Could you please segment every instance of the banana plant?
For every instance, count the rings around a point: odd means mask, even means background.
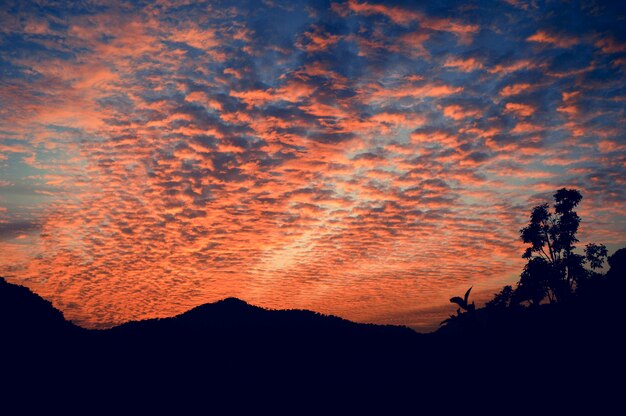
[[[469,297],[472,287],[470,287],[466,292],[463,298],[457,296],[450,298],[450,302],[458,305],[459,309],[456,311],[459,316],[461,313],[461,309],[472,313],[475,309],[475,304],[473,301],[470,305],[469,301]]]
[[[475,304],[473,301],[470,305],[469,301],[469,297],[472,287],[470,287],[466,292],[463,298],[456,296],[451,298],[450,302],[458,305],[460,307],[456,310],[457,315],[452,314],[450,317],[441,322],[440,325],[448,324],[453,322],[462,315],[461,309],[469,312],[475,312]]]

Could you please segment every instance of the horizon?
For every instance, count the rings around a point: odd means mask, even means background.
[[[144,2],[107,0],[81,3],[10,1],[0,6],[1,65],[0,120],[0,275],[41,295],[78,325],[97,329],[135,320],[178,315],[199,305],[233,297],[264,308],[310,310],[358,322],[405,325],[424,333],[433,330],[456,309],[448,300],[472,287],[477,304],[518,279],[525,261],[519,234],[534,205],[552,201],[552,194],[563,186],[581,191],[579,249],[592,242],[606,244],[610,253],[626,245],[626,48],[626,6],[609,2],[564,4],[515,0],[437,5],[402,1],[216,1],[191,4],[181,1]]]

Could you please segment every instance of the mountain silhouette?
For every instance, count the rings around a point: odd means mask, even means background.
[[[199,306],[177,316],[129,322],[109,329],[88,331],[67,321],[53,305],[28,289],[0,280],[0,371],[2,382],[0,405],[16,414],[155,413],[244,413],[395,414],[472,412],[506,414],[513,412],[568,414],[581,412],[586,404],[591,414],[611,414],[622,404],[626,346],[625,339],[626,247],[609,256],[605,245],[590,243],[585,246],[584,256],[573,251],[580,219],[573,209],[583,197],[578,191],[563,188],[556,193],[553,211],[547,203],[533,208],[528,226],[519,232],[527,247],[523,255],[528,261],[515,288],[508,284],[481,308],[471,301],[471,288],[450,299],[457,309],[435,333],[419,334],[407,327],[355,323],[341,318],[304,310],[274,310],[261,308],[234,297]],[[610,269],[604,275],[598,271],[607,258]]]
[[[295,337],[315,338],[328,336],[346,339],[350,337],[374,337],[378,336],[399,337],[418,337],[419,335],[409,328],[389,325],[358,324],[335,316],[322,314],[306,310],[271,310],[251,305],[239,299],[230,297],[214,303],[204,304],[174,317],[129,322],[113,328],[106,332],[109,336],[134,335],[167,338],[174,332],[178,336],[198,338],[213,336],[217,333],[231,337],[236,337],[241,335],[250,336],[282,338]]]
[[[21,342],[35,338],[71,336],[83,331],[82,329],[65,320],[64,315],[49,302],[25,287],[8,283],[4,278],[0,277],[0,327],[3,334],[10,336],[14,343]]]
[[[412,375],[412,364],[405,361],[407,357],[420,351],[420,339],[430,338],[405,327],[355,323],[341,318],[304,310],[270,310],[254,306],[233,297],[202,305],[174,317],[129,322],[107,330],[86,330],[66,321],[61,313],[48,302],[26,288],[8,283],[3,278],[0,283],[0,333],[7,342],[1,343],[4,375],[14,386],[34,385],[39,394],[48,394],[53,402],[70,390],[75,397],[73,405],[102,401],[101,393],[115,389],[115,400],[127,400],[132,403],[142,402],[143,409],[159,410],[158,403],[144,402],[142,398],[156,394],[171,398],[195,394],[205,396],[207,387],[218,396],[234,394],[232,388],[239,389],[251,400],[263,401],[279,392],[284,395],[283,404],[299,398],[303,400],[320,389],[331,395],[341,393],[337,400],[346,403],[346,394],[378,390],[383,379],[388,386],[398,385],[397,374]],[[190,408],[197,410],[200,404],[194,400]],[[131,396],[117,397],[124,392],[134,392]]]
[[[58,404],[65,413],[79,412],[97,402],[99,408],[114,411],[121,406],[135,406],[135,412],[158,412],[169,406],[183,413],[209,409],[213,405],[228,405],[231,412],[267,409],[328,411],[329,402],[344,413],[371,412],[379,406],[382,412],[415,410],[415,401],[440,405],[447,400],[470,400],[488,391],[490,403],[515,392],[524,396],[524,406],[536,403],[540,391],[571,392],[584,386],[586,397],[596,397],[593,393],[618,394],[610,377],[618,375],[623,365],[623,312],[620,307],[582,298],[568,305],[546,305],[526,311],[511,309],[505,315],[489,316],[483,307],[475,310],[476,320],[464,324],[462,318],[432,334],[419,334],[406,327],[361,324],[305,310],[267,310],[233,298],[202,305],[174,317],[130,322],[107,330],[86,330],[66,321],[57,309],[29,289],[0,280],[0,324],[3,377],[9,381],[4,397],[18,400],[24,412],[39,403]],[[28,392],[37,392],[38,401],[29,400]],[[607,285],[621,280],[614,275]],[[598,289],[603,294],[615,286]],[[563,401],[555,409],[564,410]],[[595,380],[591,387],[584,380]],[[591,305],[600,309],[590,313]]]
[[[5,334],[20,335],[21,337],[40,336],[70,337],[91,334],[101,338],[125,336],[132,334],[143,336],[157,335],[167,338],[172,331],[189,336],[200,337],[208,336],[217,332],[232,333],[244,331],[248,334],[252,333],[265,334],[269,331],[275,334],[318,336],[328,334],[339,336],[376,336],[380,335],[412,337],[420,335],[406,327],[389,325],[359,324],[335,316],[322,314],[306,310],[271,310],[251,305],[242,300],[232,297],[215,302],[201,305],[174,317],[150,319],[129,322],[106,330],[86,330],[66,321],[62,313],[49,302],[25,287],[9,283],[0,276],[0,327]]]

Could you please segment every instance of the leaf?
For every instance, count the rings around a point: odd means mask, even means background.
[[[470,287],[465,294],[464,298],[464,302],[467,307],[468,304],[469,296],[472,289],[472,287]]]
[[[461,298],[457,296],[450,299],[451,304],[452,303],[454,303],[465,309],[466,306],[466,302]]]

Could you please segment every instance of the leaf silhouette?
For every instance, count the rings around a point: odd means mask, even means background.
[[[466,301],[460,297],[456,296],[450,299],[451,304],[452,303],[454,303],[458,305],[462,308],[465,309],[466,307]]]
[[[473,287],[470,287],[467,291],[464,296],[464,304],[466,305],[466,309],[467,307],[470,293]]]

